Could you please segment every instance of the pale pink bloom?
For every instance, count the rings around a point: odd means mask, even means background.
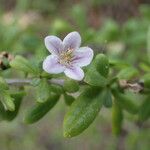
[[[71,32],[65,37],[63,41],[57,37],[55,36],[47,36],[45,39],[45,45],[51,54],[52,55],[47,56],[45,60],[43,62],[43,69],[47,72],[52,74],[56,74],[64,72],[66,76],[75,80],[82,80],[84,76],[84,73],[82,69],[80,68],[90,64],[93,58],[93,51],[91,48],[87,47],[80,47],[81,42],[81,38],[79,33],[77,32]]]

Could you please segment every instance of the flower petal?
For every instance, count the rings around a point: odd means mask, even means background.
[[[78,81],[82,80],[84,76],[84,72],[83,71],[80,67],[74,66],[73,66],[69,68],[66,68],[64,72],[66,76],[69,76],[67,77],[71,78],[75,80],[79,80]]]
[[[90,64],[93,58],[93,56],[94,54],[92,49],[88,47],[82,47],[80,48],[74,52],[74,56],[75,55],[73,59],[72,63],[81,67],[86,66]]]
[[[54,74],[57,74],[63,72],[65,69],[65,67],[58,62],[58,57],[54,55],[51,55],[47,56],[45,60],[43,62],[43,68],[46,72]]]
[[[62,39],[57,38],[59,37],[53,36],[47,36],[44,41],[45,41],[45,45],[47,49],[48,49],[50,53],[58,55],[63,49],[63,44],[61,40]]]
[[[70,33],[64,38],[63,42],[64,48],[64,50],[67,50],[69,48],[70,49],[74,49],[79,48],[79,47],[81,43],[81,38],[79,33],[75,31]]]

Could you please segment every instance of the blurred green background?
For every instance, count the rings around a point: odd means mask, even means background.
[[[48,53],[44,45],[43,38],[48,35],[56,35],[62,38],[70,31],[78,31],[82,37],[82,45],[88,45],[97,53],[102,52],[107,54],[111,61],[119,61],[119,65],[124,60],[124,64],[128,63],[140,67],[141,71],[145,71],[149,70],[148,61],[150,57],[147,56],[150,46],[149,42],[150,34],[150,4],[149,0],[0,0],[0,51],[6,51],[15,55],[19,54],[31,59],[35,62],[39,62],[43,60]],[[150,138],[149,124],[142,128],[134,122],[134,118],[127,113],[123,128],[126,129],[118,139],[112,135],[111,128],[111,110],[103,108],[99,115],[91,126],[81,135],[71,139],[66,139],[63,137],[62,130],[63,117],[68,108],[64,105],[63,97],[58,103],[43,119],[33,125],[27,125],[23,123],[23,116],[26,109],[34,103],[34,90],[32,93],[30,88],[26,88],[31,94],[25,98],[18,117],[12,123],[4,122],[0,122],[0,150],[92,150],[149,150],[150,146],[149,142]],[[6,77],[15,76],[11,71],[5,71]]]

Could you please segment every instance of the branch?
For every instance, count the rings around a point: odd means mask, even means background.
[[[6,82],[10,85],[14,86],[18,86],[31,85],[32,79],[5,79]],[[62,86],[64,84],[64,80],[62,79],[52,79],[48,81],[50,82],[48,83],[60,85]]]
[[[125,80],[119,80],[119,86],[124,89],[127,90],[129,90],[135,93],[138,93],[144,90],[144,86],[143,84],[138,82],[136,83],[130,83]],[[8,84],[14,86],[18,86],[31,85],[32,81],[32,79],[5,79]],[[56,84],[62,86],[64,85],[64,79],[51,79],[49,80],[48,80],[50,84]],[[81,80],[80,84],[84,84]]]

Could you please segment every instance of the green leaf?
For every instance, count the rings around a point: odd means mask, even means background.
[[[64,90],[63,89],[60,85],[52,84],[48,86],[50,87],[49,88],[51,92],[55,93],[60,95],[60,94],[64,93]]]
[[[10,65],[11,67],[16,69],[27,73],[31,73],[36,75],[39,74],[39,70],[37,66],[33,65],[33,63],[32,63],[28,60],[21,56],[16,56],[15,59],[10,62]]]
[[[10,96],[9,92],[5,90],[1,90],[0,92],[1,98],[0,96],[0,101],[1,101],[5,109],[5,110],[14,111],[15,109],[14,99]]]
[[[109,71],[109,62],[107,57],[103,54],[98,54],[95,59],[95,65],[98,72],[103,76],[107,78]]]
[[[136,71],[138,70],[133,67],[128,67],[123,69],[118,73],[117,77],[120,79],[125,79],[129,80],[137,76],[139,73],[140,72]]]
[[[108,108],[112,107],[112,97],[110,89],[106,88],[108,89],[105,89],[103,93],[104,95],[104,103],[103,101],[104,106]]]
[[[79,84],[74,80],[66,79],[64,83],[64,87],[65,91],[70,92],[68,93],[73,93],[78,91],[79,89]]]
[[[101,90],[97,88],[87,88],[78,98],[74,101],[69,110],[66,114],[64,119],[63,126],[64,133],[64,137],[72,137],[77,135],[84,131],[94,120],[98,114],[100,110],[103,103],[103,99],[101,97]]]
[[[43,116],[47,114],[45,113],[47,113],[54,107],[58,100],[60,96],[55,94],[51,94],[47,101],[43,103],[36,103],[35,106],[34,106],[29,110],[28,111],[25,117],[24,121],[29,124],[30,124],[34,123],[38,121],[43,117],[45,117]]]
[[[149,97],[148,95],[142,104],[139,109],[139,120],[143,121],[147,120],[150,116],[150,94]]]
[[[47,79],[44,79],[44,78],[40,80],[40,82],[36,88],[36,98],[38,102],[44,102],[48,100],[46,99],[48,99],[50,95],[50,91],[49,86]]]
[[[103,87],[106,86],[107,82],[107,79],[100,74],[96,69],[94,63],[88,68],[88,72],[87,70],[84,81],[90,85],[95,86]]]
[[[70,106],[75,100],[75,98],[73,96],[69,95],[66,93],[64,93],[64,99],[66,104]]]
[[[8,110],[7,111],[3,110],[5,111],[4,119],[8,121],[12,121],[17,115],[19,111],[20,106],[23,98],[25,94],[24,92],[19,92],[15,93],[12,93],[11,96],[14,100],[15,108],[15,110],[13,112]]]
[[[35,87],[40,84],[41,79],[39,78],[34,78],[31,82],[30,84]]]
[[[115,101],[112,108],[112,130],[113,134],[118,135],[116,136],[120,135],[122,127],[123,115],[122,109],[121,108]]]
[[[0,90],[8,90],[9,88],[9,87],[4,78],[0,77]]]
[[[144,82],[144,87],[145,87],[150,89],[150,73],[145,74],[142,78],[142,79]]]
[[[0,100],[0,121],[4,120],[5,118],[5,110],[3,105]]]
[[[108,64],[109,66],[108,61],[108,60],[103,54],[99,54],[95,59],[88,69],[86,73],[84,81],[89,84],[93,86],[105,87],[107,84],[107,80],[108,79],[104,78],[108,76],[109,69]],[[102,61],[100,60],[101,58],[102,56]]]
[[[128,95],[122,94],[124,93],[119,93],[119,91],[115,90],[117,91],[113,91],[113,94],[116,100],[116,101],[120,107],[124,109],[130,113],[132,114],[136,114],[137,113],[139,108],[138,107],[135,103],[134,104],[130,96]]]

